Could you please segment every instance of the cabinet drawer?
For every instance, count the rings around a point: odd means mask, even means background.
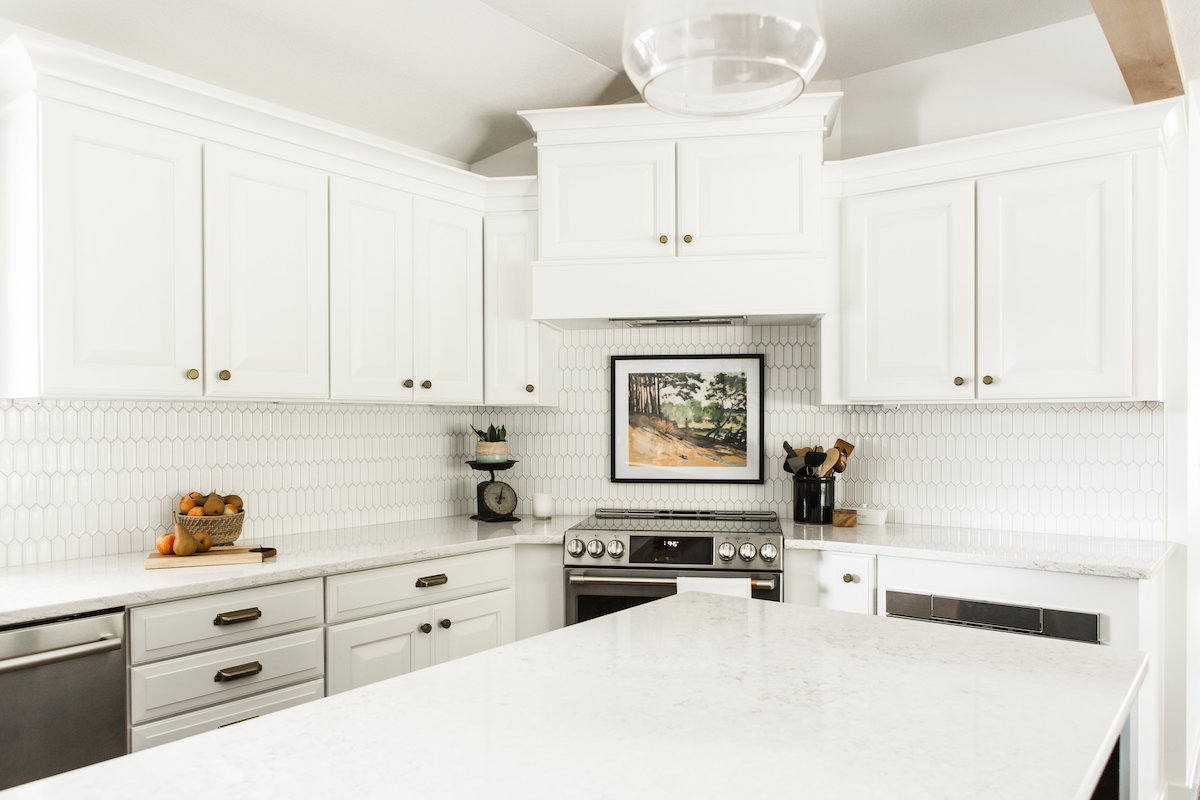
[[[131,663],[136,664],[320,625],[323,620],[323,603],[321,578],[311,579],[135,608],[130,613]]]
[[[132,668],[130,682],[131,722],[135,724],[318,677],[323,675],[324,636],[322,630],[317,629],[257,641]],[[235,678],[233,668],[242,668],[246,674]],[[225,671],[232,679],[217,680],[220,671]]]
[[[875,614],[875,556],[832,552],[821,552],[818,567],[818,604],[820,608],[867,614]]]
[[[317,679],[309,682],[218,705],[208,708],[133,727],[132,732],[132,751],[136,752],[179,739],[223,727],[324,697],[324,680]]]
[[[506,548],[327,577],[328,622],[334,623],[401,610],[431,603],[511,587],[514,571],[512,550]],[[430,578],[433,585],[418,586],[421,578]]]

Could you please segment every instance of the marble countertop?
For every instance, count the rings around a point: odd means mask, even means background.
[[[562,531],[582,518],[563,515],[544,522],[525,520],[514,523],[484,523],[471,520],[465,515],[262,538],[238,543],[278,547],[278,555],[259,564],[145,570],[145,552],[69,560],[0,569],[0,626],[102,609],[164,601],[189,596],[409,562],[516,544],[562,544]]]
[[[239,724],[8,790],[9,798],[381,797],[399,793],[417,797],[636,798],[757,796],[910,800],[1088,799],[1147,671],[1143,654],[1116,648],[689,592]]]
[[[1164,563],[1175,546],[1168,542],[1074,535],[904,524],[864,525],[848,528],[837,528],[827,525],[804,525],[784,520],[782,524],[786,549],[815,549],[884,555],[1114,577],[1143,579],[1151,577]]]

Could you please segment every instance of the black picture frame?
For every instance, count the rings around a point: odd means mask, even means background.
[[[610,357],[610,481],[616,483],[671,483],[764,484],[764,426],[765,356],[760,353],[726,355],[639,355]],[[738,414],[738,387],[744,387],[744,412]],[[670,407],[661,402],[663,389],[669,389]],[[744,463],[738,463],[739,448],[744,454]],[[724,427],[737,424],[741,416],[741,429]]]

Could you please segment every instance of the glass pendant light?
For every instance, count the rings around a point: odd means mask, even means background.
[[[824,59],[826,50],[820,0],[629,0],[623,39],[623,66],[644,100],[655,109],[687,116],[718,117],[761,112],[784,106],[799,96]]]

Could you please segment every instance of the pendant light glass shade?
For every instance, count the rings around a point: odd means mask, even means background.
[[[689,116],[716,117],[762,112],[783,106],[799,96],[824,59],[826,53],[820,0],[629,0],[623,40],[623,65],[631,81],[649,105],[665,112]]]

